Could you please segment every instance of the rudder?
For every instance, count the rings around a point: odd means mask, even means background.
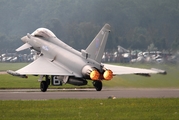
[[[90,58],[95,60],[96,61],[100,63],[101,62],[104,51],[106,44],[107,40],[110,30],[110,26],[109,24],[105,24],[103,27],[96,36],[90,44],[86,49],[86,51],[90,56]]]

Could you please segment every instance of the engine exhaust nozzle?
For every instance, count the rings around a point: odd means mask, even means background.
[[[105,72],[103,74],[103,78],[106,80],[111,80],[113,77],[113,72],[110,70],[105,70]]]

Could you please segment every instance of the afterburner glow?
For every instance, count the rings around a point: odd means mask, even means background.
[[[99,80],[99,76],[100,76],[99,72],[97,70],[93,70],[90,74],[90,78],[93,80]]]
[[[107,80],[111,80],[113,77],[113,72],[110,70],[106,70],[103,75],[104,79]]]

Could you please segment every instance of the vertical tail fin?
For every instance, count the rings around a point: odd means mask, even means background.
[[[86,51],[90,56],[90,58],[95,60],[96,61],[100,63],[101,62],[104,51],[106,44],[109,32],[110,32],[110,26],[109,24],[105,24],[103,27],[93,40],[90,44],[86,49]]]

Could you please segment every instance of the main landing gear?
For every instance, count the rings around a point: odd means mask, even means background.
[[[95,87],[96,91],[101,91],[102,89],[102,82],[99,80],[95,81],[93,81],[93,86]]]
[[[42,92],[46,92],[48,87],[50,84],[50,79],[48,75],[45,75],[45,81],[41,81],[40,86],[40,88]]]
[[[40,86],[40,88],[42,92],[46,92],[48,88],[48,87],[50,84],[50,77],[47,75],[43,75],[45,76],[41,76],[39,80],[41,81]],[[102,81],[98,80],[96,80],[92,82],[94,87],[95,87],[96,91],[101,91],[102,89]],[[45,80],[42,80],[43,77],[45,77]]]

